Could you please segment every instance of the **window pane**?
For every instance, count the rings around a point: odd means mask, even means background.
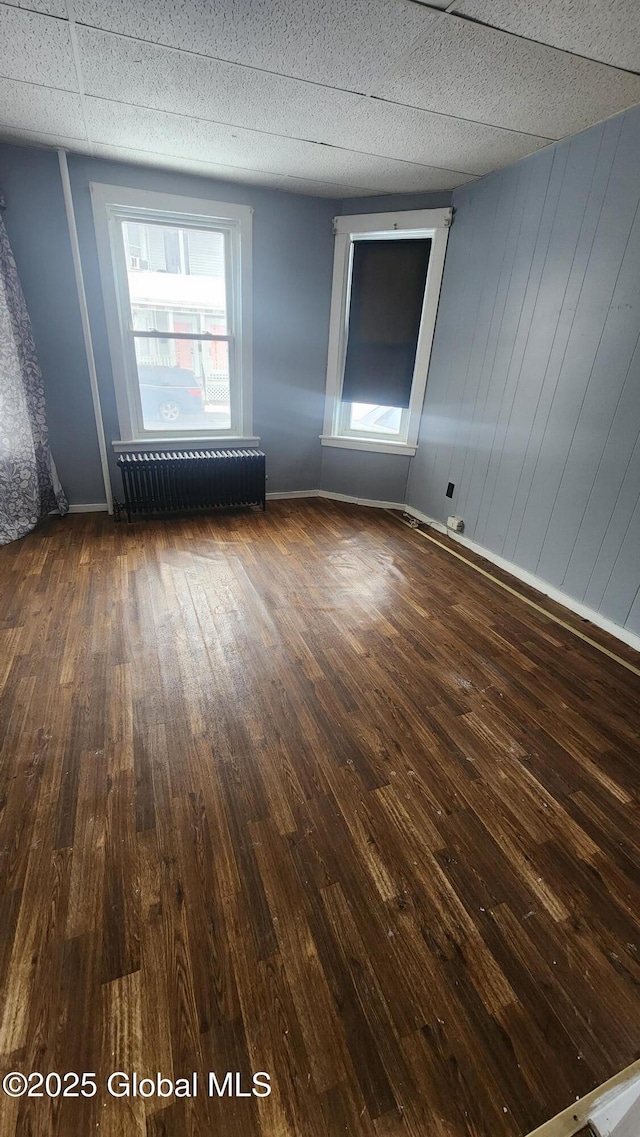
[[[359,403],[350,403],[349,429],[369,434],[381,433],[386,435],[400,433],[402,412],[401,408]]]
[[[172,227],[156,224],[124,221],[122,226],[133,326],[140,326],[137,321],[150,309],[163,310],[175,324],[186,314],[198,317],[201,331],[214,330],[227,333],[224,232]]]
[[[203,369],[205,393],[205,415],[210,429],[229,429],[231,424],[230,409],[229,345],[225,342],[205,343],[199,344],[204,358]]]
[[[134,339],[144,428],[149,430],[204,431],[227,430],[231,425],[230,402],[229,351],[227,341],[177,340],[169,337],[165,339]]]
[[[207,430],[231,429],[229,351],[228,342],[175,339],[173,333],[228,335],[225,269],[225,236],[221,232],[124,221],[123,234],[131,309],[131,325],[135,331],[167,332],[160,338],[134,337],[144,429]]]

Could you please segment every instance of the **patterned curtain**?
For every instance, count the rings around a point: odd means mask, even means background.
[[[37,359],[30,321],[3,219],[4,200],[0,192],[0,546],[21,537],[33,529],[41,517],[53,510],[63,514],[68,511],[67,501],[59,481],[49,447],[42,378]]]

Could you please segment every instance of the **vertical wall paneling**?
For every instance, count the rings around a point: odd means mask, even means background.
[[[532,413],[527,414],[526,403],[519,409],[529,421],[524,458],[515,488],[505,543],[505,555],[513,557],[524,526],[525,508],[530,499],[532,483],[539,469],[544,440],[555,413],[554,404],[588,260],[608,181],[611,160],[617,145],[620,123],[614,123],[608,130],[599,133],[587,132],[571,142],[567,174],[572,180],[571,192],[563,193],[552,237],[552,253],[537,324],[532,337],[532,352],[524,381],[536,392]]]
[[[640,629],[640,117],[640,106],[454,192],[455,220],[450,239],[418,451],[410,466],[407,501],[416,508],[442,521],[453,511],[464,519],[466,536],[634,631]],[[456,484],[452,503],[445,495],[448,481]]]

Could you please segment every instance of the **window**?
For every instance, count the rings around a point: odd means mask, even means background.
[[[251,440],[251,397],[250,274],[251,210],[245,207],[97,185],[91,187],[120,429],[120,443],[176,441]]]
[[[415,453],[439,295],[451,210],[444,209],[335,218],[336,235],[323,445],[410,454]]]

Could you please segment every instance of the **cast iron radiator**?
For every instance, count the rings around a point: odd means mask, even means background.
[[[174,512],[203,511],[221,508],[258,505],[266,509],[265,453],[255,449],[234,449],[230,450],[185,450],[165,452],[126,453],[119,456],[117,462],[122,474],[125,498],[125,508],[128,520],[134,515],[144,516]]]

